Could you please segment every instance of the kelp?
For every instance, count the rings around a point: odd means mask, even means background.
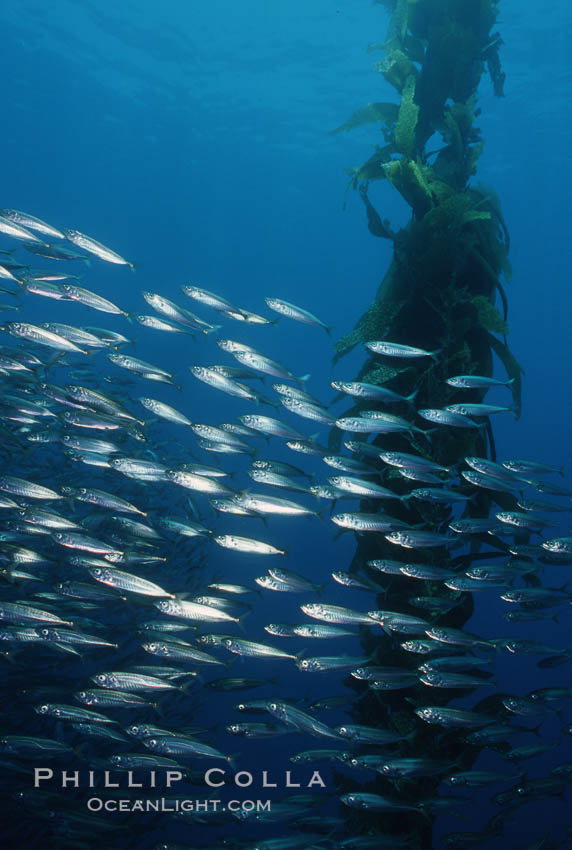
[[[414,101],[416,81],[415,75],[411,74],[407,79],[403,88],[401,104],[399,108],[397,122],[394,133],[396,150],[405,156],[412,157],[415,151],[415,131],[419,115],[419,108]]]
[[[339,358],[353,349],[357,344],[377,339],[382,338],[388,333],[394,319],[400,308],[399,302],[386,305],[381,302],[374,301],[363,315],[353,330],[347,334],[335,343],[336,353],[333,360],[334,365]]]
[[[375,103],[368,103],[365,107],[361,107],[355,110],[348,120],[330,132],[331,135],[365,126],[372,123],[383,123],[390,127],[394,126],[398,120],[399,107],[397,104],[386,102],[377,102]]]
[[[513,383],[511,387],[514,402],[515,416],[518,418],[521,412],[522,403],[521,399],[522,395],[522,377],[524,371],[508,348],[508,346],[489,333],[487,335],[489,344],[502,362],[509,377],[513,379]]]
[[[488,331],[505,336],[508,332],[508,326],[494,305],[485,297],[479,295],[472,298],[471,301],[477,313],[477,320],[480,326]]]
[[[393,257],[371,303],[353,329],[336,342],[334,363],[360,344],[379,338],[440,352],[437,363],[428,357],[407,362],[381,359],[368,351],[356,379],[386,386],[404,396],[416,391],[416,406],[437,408],[460,401],[482,401],[486,391],[460,391],[445,382],[453,374],[492,375],[495,356],[500,360],[510,378],[516,416],[521,409],[522,370],[507,346],[507,298],[500,279],[510,280],[509,236],[497,195],[490,187],[472,183],[483,147],[476,96],[480,78],[489,67],[496,95],[501,94],[503,78],[497,52],[503,40],[491,31],[497,16],[496,0],[382,0],[392,17],[383,46],[386,56],[373,66],[396,91],[400,99],[392,121],[378,119],[372,105],[357,111],[337,131],[378,121],[385,145],[378,144],[362,166],[348,170],[351,188],[358,190],[366,212],[369,230],[375,236],[393,240]],[[466,455],[495,456],[491,423],[484,429],[426,428],[426,433],[386,434],[373,440],[387,450],[416,452],[445,465],[458,465]],[[386,179],[412,209],[409,222],[395,233],[376,211],[367,195],[370,182]],[[408,733],[413,733],[415,753],[432,752],[434,742],[430,731],[411,726],[411,711],[405,711],[401,693],[387,692],[382,699],[388,711],[383,722],[397,731],[399,717]],[[374,558],[407,558],[379,534],[360,535],[351,568],[377,581],[380,575],[368,572],[367,561]],[[392,507],[391,514],[411,525],[423,523],[438,530],[446,527],[450,514],[449,507],[409,501]],[[412,587],[394,576],[377,602],[379,608],[419,613],[408,607]],[[375,696],[355,680],[350,685],[362,696],[353,711],[356,721],[375,726],[380,723],[380,707]],[[472,594],[460,594],[459,605],[438,621],[444,625],[461,627],[472,613]],[[366,631],[363,636],[363,650],[383,657],[392,650],[390,638]],[[457,738],[440,740],[440,756],[454,761],[473,762]],[[395,789],[403,800],[416,800],[430,789],[432,780],[425,780],[422,790],[417,782],[402,783]],[[472,516],[487,516],[492,496],[484,491],[474,496],[465,509]],[[429,827],[415,821],[413,843],[427,850],[433,846]],[[424,561],[440,566],[451,564],[449,552],[438,549],[423,552]],[[391,471],[392,487],[400,494],[411,490],[395,469]],[[383,819],[384,831],[401,831],[398,816]],[[332,428],[328,445],[337,451],[341,447],[342,433]],[[511,494],[497,494],[506,509],[516,502]],[[431,694],[437,704],[447,703],[451,696],[443,692]],[[342,415],[360,415],[364,402],[355,404]],[[400,665],[415,667],[418,659],[400,656]],[[503,314],[494,304],[499,293]],[[384,409],[370,400],[366,407]],[[407,697],[417,705],[418,695]],[[377,789],[374,780],[367,790]],[[377,42],[370,49],[382,49]]]
[[[385,167],[391,160],[391,155],[394,151],[393,143],[382,147],[376,147],[374,154],[360,167],[346,169],[346,173],[350,175],[350,180],[349,185],[355,189],[361,184],[366,184],[373,181],[386,178]]]

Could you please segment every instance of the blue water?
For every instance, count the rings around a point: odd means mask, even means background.
[[[248,309],[264,312],[264,296],[279,296],[303,305],[332,324],[334,339],[351,329],[372,298],[391,258],[390,243],[370,236],[358,194],[346,191],[346,169],[364,162],[377,138],[373,128],[329,136],[360,104],[391,98],[393,93],[371,66],[380,54],[366,53],[366,45],[383,40],[387,21],[383,7],[366,0],[275,0],[208,0],[94,2],[4,0],[0,8],[2,31],[2,206],[27,210],[58,226],[78,228],[134,261],[136,273],[94,261],[88,269],[76,264],[87,285],[131,312],[149,313],[140,291],[157,291],[186,305],[179,284],[192,283],[217,291]],[[477,177],[498,192],[511,236],[512,279],[507,285],[511,349],[525,370],[522,417],[498,417],[494,424],[498,455],[536,458],[572,470],[570,385],[571,243],[569,232],[570,147],[572,142],[569,94],[572,71],[569,49],[572,13],[564,0],[551,3],[549,12],[529,1],[502,0],[498,27],[503,37],[502,61],[507,77],[504,99],[496,99],[485,76],[479,92],[480,125],[486,142]],[[140,392],[172,403],[192,419],[212,423],[231,420],[245,411],[241,404],[193,380],[186,366],[213,363],[213,342],[164,335],[68,305],[27,297],[24,318],[99,325],[137,336],[136,356],[175,371],[184,393],[158,385],[145,385]],[[283,321],[275,327],[244,328],[227,322],[222,334],[254,343],[299,374],[311,373],[309,389],[327,403],[330,379],[353,379],[364,357],[358,349],[331,369],[332,343],[321,330]],[[334,541],[329,523],[275,520],[269,532],[252,519],[253,533],[289,549],[289,567],[322,581],[333,568],[347,569],[356,545],[349,533]],[[511,847],[539,834],[554,820],[558,837],[569,820],[564,802],[550,799],[521,810],[521,819],[509,825]],[[494,591],[478,597],[470,629],[491,636],[511,634]],[[298,598],[272,599],[248,621],[249,638],[261,639],[266,621],[297,622]],[[247,583],[265,570],[212,546],[206,577],[236,569],[236,581]],[[407,221],[408,209],[389,185],[381,182],[370,189],[371,201],[395,229]],[[570,619],[566,609],[558,622],[526,623],[526,636],[558,647],[571,641]],[[210,695],[199,705],[197,722],[229,722],[240,694]],[[525,694],[529,688],[530,658],[512,657],[502,662],[503,690]],[[569,667],[534,672],[536,687],[569,683]],[[329,680],[307,676],[310,699],[339,692],[335,673]],[[568,747],[534,765],[530,775],[539,776],[571,755]],[[471,818],[439,820],[436,833],[482,826]],[[272,761],[284,765],[293,745],[288,737],[272,741]],[[191,452],[195,443],[173,425],[161,425],[164,440],[179,439]],[[256,767],[266,767],[267,743],[251,745]],[[299,677],[281,677],[281,695],[300,688]],[[237,661],[233,675],[266,675],[263,663],[256,672]],[[541,733],[547,740],[558,734],[558,723],[547,720]],[[267,455],[297,463],[297,457],[280,448]],[[229,519],[224,531],[245,533],[241,521]],[[565,583],[569,567],[556,568],[555,586]],[[343,649],[360,655],[357,638]],[[356,609],[368,600],[356,592]],[[487,401],[505,400],[500,390]],[[563,719],[572,723],[569,705]]]

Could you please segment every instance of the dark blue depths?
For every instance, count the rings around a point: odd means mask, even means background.
[[[344,626],[355,635],[323,640],[268,635],[268,623],[319,623],[300,612],[300,603],[325,602],[365,612],[383,606],[372,591],[342,588],[330,575],[349,568],[356,542],[350,532],[337,536],[328,504],[308,495],[255,485],[246,474],[251,457],[203,452],[190,428],[155,417],[137,399],[146,395],[176,407],[194,423],[236,422],[243,413],[277,416],[326,446],[329,426],[223,394],[193,378],[189,365],[238,364],[215,344],[221,337],[246,342],[300,376],[311,373],[305,388],[326,405],[335,397],[329,381],[353,379],[363,356],[358,350],[332,369],[332,342],[323,330],[281,318],[277,324],[245,326],[187,299],[179,285],[194,283],[274,320],[263,298],[276,296],[303,306],[333,326],[333,339],[348,331],[370,301],[390,256],[368,233],[354,196],[344,204],[345,168],[360,163],[375,131],[328,136],[358,105],[379,98],[380,82],[364,49],[386,30],[382,6],[354,3],[261,3],[166,4],[126,3],[112,12],[107,3],[3,3],[3,205],[29,211],[58,227],[78,228],[136,263],[135,271],[96,259],[61,263],[35,257],[4,236],[0,250],[17,249],[11,260],[79,275],[79,284],[109,299],[130,315],[154,313],[140,293],[157,292],[222,327],[213,334],[173,335],[69,302],[1,292],[2,320],[106,327],[134,340],[119,350],[173,373],[178,388],[135,377],[99,353],[54,358],[54,349],[27,345],[4,333],[0,344],[30,349],[50,368],[32,371],[33,380],[86,385],[109,395],[144,422],[145,443],[119,430],[120,454],[160,462],[170,470],[195,461],[234,472],[227,486],[271,494],[324,510],[322,518],[244,517],[216,513],[204,496],[167,481],[142,484],[112,469],[73,461],[62,443],[29,440],[32,433],[72,433],[116,440],[117,433],[64,428],[59,420],[29,424],[2,419],[2,472],[55,489],[90,486],[126,498],[149,516],[133,518],[157,528],[162,538],[144,547],[102,509],[70,498],[46,505],[85,527],[90,536],[140,555],[148,550],[165,560],[114,565],[191,599],[213,582],[247,585],[276,565],[326,586],[322,592],[280,593],[265,589],[245,596],[248,614],[240,624],[200,626],[199,633],[222,632],[305,656],[364,655],[356,625]],[[160,617],[150,598],[125,591],[123,599],[80,605],[38,597],[36,607],[87,618],[80,631],[104,637],[119,648],[80,648],[81,656],[35,644],[9,652],[2,662],[2,735],[42,736],[77,749],[70,756],[30,759],[2,753],[2,818],[8,847],[91,847],[103,837],[111,847],[144,848],[171,841],[191,846],[266,846],[260,841],[299,836],[290,819],[311,818],[308,828],[322,834],[321,846],[341,846],[348,833],[325,820],[349,814],[337,801],[347,790],[340,775],[368,783],[375,774],[336,763],[293,764],[289,757],[303,750],[347,746],[277,722],[269,713],[242,715],[233,706],[251,699],[287,701],[332,728],[353,722],[345,704],[321,711],[312,705],[329,697],[356,698],[345,671],[303,673],[292,659],[242,658],[220,648],[211,653],[231,666],[180,665],[199,676],[184,677],[168,695],[141,694],[159,707],[100,709],[117,720],[117,731],[142,721],[182,731],[232,757],[232,764],[209,757],[184,761],[197,782],[210,766],[253,773],[252,788],[227,787],[215,799],[280,799],[290,808],[284,820],[240,823],[233,815],[190,817],[102,814],[83,822],[89,789],[33,791],[30,765],[69,769],[104,771],[111,756],[151,749],[92,737],[33,710],[47,701],[80,706],[71,695],[94,685],[89,679],[100,672],[161,663],[145,652],[136,625]],[[511,346],[525,370],[523,417],[495,417],[498,458],[531,458],[565,470],[545,479],[566,487],[570,482],[568,377],[570,296],[567,194],[570,129],[564,86],[570,71],[565,33],[571,14],[562,1],[543,16],[533,4],[504,3],[502,17],[507,99],[494,100],[485,83],[480,93],[485,149],[478,176],[499,192],[512,237],[513,279],[509,286]],[[73,551],[23,527],[15,509],[3,512],[2,602],[52,592],[61,580],[98,584],[70,561]],[[562,699],[531,720],[505,712],[506,721],[539,729],[510,740],[512,745],[555,744],[537,756],[511,763],[490,748],[482,751],[477,767],[524,775],[516,787],[570,762],[570,702]],[[548,618],[516,623],[503,618],[512,606],[493,588],[475,594],[475,612],[466,629],[487,639],[518,637],[558,649],[570,647],[570,603],[548,608]],[[569,791],[565,782],[529,799],[505,825],[505,837],[474,836],[478,847],[522,846],[552,830],[544,846],[567,846]],[[529,655],[497,650],[492,668],[500,692],[521,697],[536,689],[570,685],[570,665],[537,666],[548,654]],[[442,784],[438,794],[470,796],[467,806],[437,815],[433,844],[441,849],[450,833],[481,830],[504,807],[490,798],[513,787],[512,782],[467,791]],[[158,519],[166,515],[202,523],[216,534],[242,534],[287,550],[288,557],[244,554],[159,529]],[[258,457],[296,464],[320,483],[335,473],[318,456],[296,454],[274,437],[249,439]],[[274,722],[283,735],[245,740],[226,731],[229,723]],[[379,209],[399,227],[406,213],[385,187],[370,192]],[[254,690],[224,692],[206,686],[227,675],[266,681]],[[567,584],[569,565],[544,566],[542,584],[554,588]],[[16,544],[46,556],[46,564],[14,564]],[[568,513],[541,515],[557,523],[543,538],[568,535]],[[402,837],[425,822],[419,812],[402,812]],[[166,796],[205,797],[204,786],[186,784]],[[452,702],[470,709],[491,690],[482,688]],[[272,386],[280,377],[247,383],[277,403]],[[3,377],[3,394],[27,387],[12,375]],[[303,787],[318,768],[327,788]],[[571,499],[527,492],[527,496],[569,505]],[[358,510],[359,501],[341,499],[334,511]],[[486,401],[503,404],[506,390],[494,389]],[[16,569],[46,580],[8,579]],[[303,788],[284,788],[286,770]],[[260,787],[265,769],[278,790]],[[358,828],[367,836],[367,815],[357,815]],[[192,630],[173,637],[193,643]],[[58,416],[70,407],[50,401]],[[396,798],[403,784],[384,789]],[[395,647],[407,638],[392,632]],[[310,804],[294,795],[315,794]],[[381,694],[380,720],[387,718]]]

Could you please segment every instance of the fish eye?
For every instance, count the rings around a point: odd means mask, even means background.
[[[87,692],[83,691],[80,691],[78,694],[78,696],[82,699],[83,699],[87,696]]]
[[[270,703],[269,706],[270,710],[274,711],[278,709],[278,704],[274,703]]]
[[[45,714],[49,709],[49,706],[46,704],[43,705],[38,708],[39,713]]]
[[[348,731],[347,727],[344,726],[340,726],[338,730],[341,735],[345,735],[349,732]]]
[[[157,647],[157,644],[155,643],[149,643],[147,646],[149,650],[149,651],[153,652],[156,651]]]
[[[104,573],[103,572],[101,568],[94,568],[93,570],[93,574],[96,576],[100,576]]]
[[[242,711],[246,709],[246,708],[245,704],[239,703],[236,707],[237,710]]]
[[[106,681],[106,676],[103,674],[99,674],[95,676],[97,683],[102,683]]]
[[[149,747],[153,748],[157,746],[158,742],[157,739],[153,738],[151,738],[147,743]]]

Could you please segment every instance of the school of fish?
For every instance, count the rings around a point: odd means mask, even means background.
[[[474,789],[493,789],[497,811],[480,830],[448,833],[443,846],[450,849],[486,845],[531,801],[563,795],[572,779],[572,761],[563,761],[545,777],[527,778],[529,762],[570,742],[572,731],[562,714],[572,699],[572,686],[538,687],[542,669],[570,665],[569,645],[548,646],[526,637],[527,622],[564,619],[572,598],[562,571],[572,564],[572,538],[555,532],[570,506],[571,490],[553,481],[563,471],[538,461],[468,457],[460,467],[446,467],[432,460],[431,442],[435,429],[483,429],[492,414],[511,413],[512,407],[484,404],[486,390],[512,383],[479,375],[450,375],[446,383],[459,391],[459,402],[440,409],[417,408],[415,397],[362,381],[331,381],[337,396],[330,404],[321,400],[330,387],[310,389],[311,378],[264,354],[263,328],[290,319],[330,333],[330,326],[312,313],[281,298],[265,298],[269,316],[252,312],[205,288],[184,283],[179,304],[158,292],[142,291],[142,314],[129,314],[66,270],[79,259],[135,267],[119,254],[78,230],[60,229],[20,210],[2,209],[0,235],[11,242],[0,254],[1,305],[0,634],[2,693],[0,704],[0,764],[8,785],[21,847],[90,848],[100,833],[117,846],[171,850],[193,846],[170,840],[165,820],[202,827],[228,825],[229,813],[181,811],[150,821],[90,814],[53,786],[31,787],[33,766],[135,775],[182,770],[185,785],[162,792],[167,798],[211,795],[202,766],[249,770],[248,744],[290,734],[290,763],[337,779],[273,799],[271,811],[237,811],[237,836],[223,846],[253,849],[420,847],[419,836],[437,814],[471,812]],[[291,536],[307,533],[303,520],[393,543],[395,558],[372,559],[346,572],[336,563],[327,582],[296,570],[274,528],[277,517],[288,521]],[[137,328],[194,338],[213,365],[183,364],[188,377],[245,402],[244,413],[233,421],[211,421],[206,410],[195,415],[173,372],[133,355],[132,337]],[[477,603],[484,590],[505,602],[509,636],[490,638],[441,624],[471,594]],[[125,334],[87,323],[79,307],[77,324],[25,321],[27,305],[35,298],[76,303],[92,312],[125,317]],[[492,671],[496,658],[529,656],[532,674],[526,694],[506,693]],[[440,352],[379,339],[365,345],[380,361],[440,363]],[[241,696],[221,729],[196,726],[194,708],[235,690]],[[412,586],[406,610],[384,610],[384,593],[397,576]],[[353,722],[352,709],[365,696],[377,700],[378,720],[370,726]],[[304,696],[310,674],[322,674],[333,692],[310,704]],[[333,452],[307,431],[341,431],[345,453]],[[282,594],[295,594],[299,600],[299,623],[281,622]],[[402,691],[406,722],[383,709],[385,694]],[[448,740],[468,749],[469,768],[439,753]],[[494,497],[490,516],[471,516],[471,507],[482,491]],[[384,436],[398,434],[411,442],[410,453],[384,449]],[[540,723],[558,716],[559,738],[535,738]],[[152,381],[172,387],[172,405],[154,397]],[[253,610],[267,618],[263,634],[248,631]],[[211,550],[226,564],[224,574],[208,574]],[[559,848],[547,832],[526,847]],[[49,270],[34,270],[28,255],[53,261]],[[497,769],[478,765],[483,753],[495,753]],[[345,414],[332,414],[331,406],[345,400],[352,406]],[[482,393],[480,402],[462,402],[466,389]],[[229,518],[243,522],[244,533],[228,532]],[[504,509],[494,500],[509,495],[517,507]],[[382,637],[389,651],[364,650]],[[438,553],[458,551],[443,567]],[[304,467],[323,461],[322,476]],[[276,837],[256,836],[261,824]],[[143,796],[122,786],[121,797]]]

